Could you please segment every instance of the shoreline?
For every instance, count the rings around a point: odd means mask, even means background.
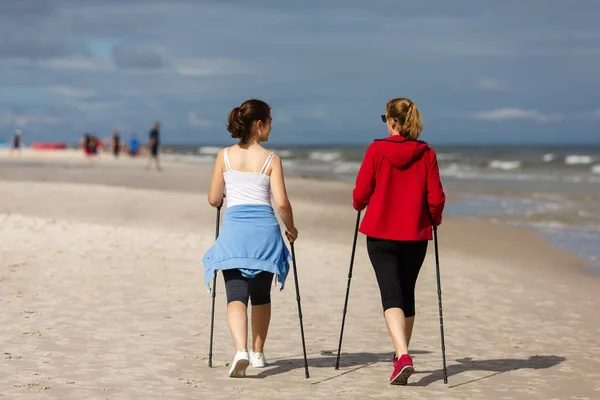
[[[102,154],[96,157],[92,167],[78,150],[65,150],[58,152],[24,152],[21,158],[7,156],[0,148],[0,181],[35,182],[104,185],[125,188],[191,193],[206,197],[212,171],[212,166],[175,162],[161,162],[168,176],[163,176],[153,170],[147,171],[143,169],[147,161],[145,157],[131,159],[125,156],[115,160],[111,154]],[[498,220],[490,222],[487,218],[445,217],[439,231],[440,245],[471,256],[495,259],[500,258],[514,262],[542,265],[553,271],[577,272],[584,276],[598,276],[589,261],[572,252],[561,249],[542,233],[527,226],[515,226]],[[298,221],[299,230],[308,224],[319,232],[324,233],[322,237],[350,246],[357,212],[352,209],[350,200],[353,183],[324,177],[286,173],[286,185],[293,205],[297,201],[313,204],[315,215],[305,221]],[[344,217],[348,224],[347,233],[330,235],[326,233],[331,220],[323,205],[325,201],[331,205],[345,207],[339,211],[336,206],[334,218]],[[492,233],[490,239],[473,247],[471,243],[480,238],[480,232]],[[461,195],[446,191],[448,202],[460,201]],[[148,174],[155,174],[156,179],[141,179]],[[528,243],[529,250],[520,246],[523,242]],[[56,170],[46,168],[47,164],[55,166]],[[322,198],[326,191],[326,200],[313,201]]]
[[[154,180],[136,179],[132,174],[151,174],[157,171],[143,171],[147,157],[130,158],[123,156],[115,160],[111,154],[99,154],[94,160],[94,165],[90,166],[80,151],[71,149],[57,152],[46,152],[32,151],[24,152],[22,158],[11,157],[6,150],[0,150],[0,180],[89,184],[131,188],[182,192],[206,195],[212,171],[212,166],[179,162],[161,162],[162,167],[178,173],[163,179],[159,178]],[[542,255],[531,262],[548,265],[563,264],[566,271],[577,270],[585,275],[599,276],[592,262],[573,252],[560,248],[543,233],[533,227],[525,225],[517,226],[502,222],[500,218],[476,217],[446,217],[439,230],[440,240],[447,241],[457,248],[459,252],[481,256],[514,258],[515,251],[519,258],[526,254],[527,250],[520,247],[518,241],[507,243],[507,239],[520,234],[527,236],[527,241],[535,244],[531,251]],[[327,192],[326,201],[335,205],[347,206],[344,212],[348,219],[350,232],[354,230],[355,212],[351,206],[352,182],[305,174],[297,174],[286,172],[286,184],[293,205],[295,200],[307,202],[319,199],[323,192]],[[478,237],[477,231],[497,230],[502,240],[482,245],[474,248],[468,244]],[[319,218],[312,218],[307,222],[327,229],[327,215],[318,212]],[[448,204],[460,201],[462,194],[446,191]],[[46,163],[59,167],[60,174],[54,174],[44,169]],[[317,210],[323,208],[317,200],[315,206]],[[140,167],[139,172],[131,168],[134,166]],[[297,226],[303,225],[301,220]]]

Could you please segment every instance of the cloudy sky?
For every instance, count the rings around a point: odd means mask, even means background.
[[[399,96],[411,97],[422,111],[425,128],[423,138],[435,143],[537,143],[600,142],[600,1],[594,0],[425,0],[419,1],[377,0],[1,0],[0,5],[0,137],[7,138],[19,127],[27,139],[76,141],[84,131],[94,131],[105,137],[115,128],[127,136],[132,132],[145,135],[155,119],[163,122],[163,140],[168,143],[226,143],[230,140],[224,126],[228,111],[250,96],[265,99],[273,108],[273,144],[310,143],[365,143],[387,133],[379,118],[388,99]]]

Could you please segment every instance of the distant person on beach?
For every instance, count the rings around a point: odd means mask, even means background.
[[[414,290],[418,275],[426,254],[428,240],[432,240],[432,226],[440,225],[445,201],[445,196],[439,174],[436,153],[426,142],[418,140],[422,127],[420,112],[415,104],[407,98],[396,98],[387,103],[385,115],[381,116],[390,136],[376,140],[368,147],[356,179],[356,183],[353,193],[353,207],[359,211],[368,206],[359,231],[367,236],[367,248],[380,290],[384,316],[395,351],[393,358],[393,372],[390,378],[390,384],[406,385],[408,379],[414,371],[413,362],[408,350],[414,324],[415,312]]]
[[[85,133],[82,138],[80,142],[80,146],[82,150],[86,156],[90,156],[91,154],[90,150],[91,134],[87,133]]]
[[[134,132],[130,138],[129,145],[129,155],[132,157],[138,156],[137,155],[139,151],[139,144],[137,136]]]
[[[94,156],[98,154],[100,148],[101,150],[104,144],[100,141],[95,133],[94,132],[91,136],[90,143],[90,153]]]
[[[90,165],[93,163],[93,158],[98,152],[98,147],[99,143],[97,138],[95,134],[86,133],[83,137],[80,144],[83,151],[86,157],[88,158]]]
[[[14,136],[13,136],[11,149],[10,153],[16,152],[20,155],[22,154],[21,149],[21,145],[22,145],[21,141],[21,137],[22,133],[21,130],[17,130]]]
[[[271,118],[270,107],[264,101],[252,99],[233,109],[229,115],[227,128],[233,138],[239,139],[238,144],[219,151],[216,158],[208,199],[211,206],[221,208],[226,192],[227,208],[223,218],[223,226],[217,241],[207,252],[202,261],[205,268],[205,280],[208,289],[217,270],[222,270],[226,289],[228,322],[236,350],[229,372],[230,377],[245,377],[247,368],[250,364],[254,367],[264,367],[266,363],[263,351],[271,316],[271,305],[270,290],[275,274],[282,290],[288,273],[291,256],[283,240],[278,222],[271,204],[271,195],[286,229],[286,236],[291,243],[299,236],[295,226],[291,205],[286,193],[281,160],[278,156],[262,147],[260,143],[268,141],[271,130]],[[249,298],[252,305],[251,321],[252,331],[252,347],[250,353],[247,346],[248,324],[247,310]]]
[[[116,159],[119,155],[121,150],[121,139],[119,133],[116,131],[114,131],[111,140],[111,145],[113,154]]]
[[[160,122],[155,122],[153,129],[149,133],[149,157],[148,164],[145,169],[149,169],[152,163],[154,162],[158,171],[162,170],[161,169],[159,161],[160,132]]]

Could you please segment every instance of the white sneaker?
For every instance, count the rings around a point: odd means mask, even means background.
[[[248,352],[244,350],[245,351],[238,351],[235,356],[232,362],[231,367],[229,371],[229,377],[236,378],[246,378],[246,370],[249,364],[249,356]]]
[[[250,352],[250,360],[252,367],[257,368],[264,368],[266,365],[266,360],[263,352]]]

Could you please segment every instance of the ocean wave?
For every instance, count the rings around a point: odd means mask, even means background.
[[[546,153],[548,154],[544,154],[542,158],[544,162],[550,162],[554,160],[555,159],[555,155],[552,153]]]
[[[440,169],[441,172],[443,170],[448,172],[459,171],[470,171],[474,169],[475,168],[471,165],[467,164],[455,163],[450,163],[450,164]]]
[[[198,148],[197,152],[198,154],[211,155],[216,155],[221,149],[220,147],[210,146],[204,146],[199,148]]]
[[[291,157],[292,153],[291,151],[287,150],[281,150],[276,152],[281,158],[287,158]]]
[[[172,154],[168,154],[162,155],[165,161],[186,163],[199,164],[212,164],[216,158],[211,155],[204,155],[184,154],[180,154],[174,153]]]
[[[565,164],[569,165],[584,164],[590,164],[593,162],[593,158],[591,156],[587,155],[567,155],[565,158]]]
[[[458,178],[473,178],[484,175],[481,173],[477,173],[474,167],[470,165],[466,164],[452,163],[448,165],[440,168],[439,171],[441,176],[448,176]]]
[[[309,154],[309,159],[314,160],[326,162],[331,162],[340,159],[342,155],[340,152],[330,152],[318,151],[314,151]]]
[[[287,170],[297,173],[316,173],[316,174],[329,172],[332,168],[328,165],[319,164],[312,164],[304,162],[300,160],[296,160],[284,159],[282,162],[282,166]]]
[[[598,165],[594,165],[591,169],[591,172],[596,174],[600,174],[600,164],[596,164]]]
[[[460,159],[461,155],[462,154],[456,153],[438,153],[437,155],[437,159],[440,161],[452,161]]]
[[[510,161],[498,160],[493,160],[488,163],[488,167],[494,169],[507,170],[511,170],[518,169],[522,166],[522,162],[517,160]]]
[[[361,163],[355,162],[343,162],[336,164],[334,168],[333,169],[333,173],[339,174],[348,173],[356,173],[359,169],[361,165]]]
[[[508,173],[503,171],[492,172],[478,169],[468,166],[458,164],[454,164],[448,167],[440,169],[440,176],[457,179],[476,180],[503,181],[523,181],[546,182],[555,182],[560,180],[560,177],[551,174],[517,173]]]

